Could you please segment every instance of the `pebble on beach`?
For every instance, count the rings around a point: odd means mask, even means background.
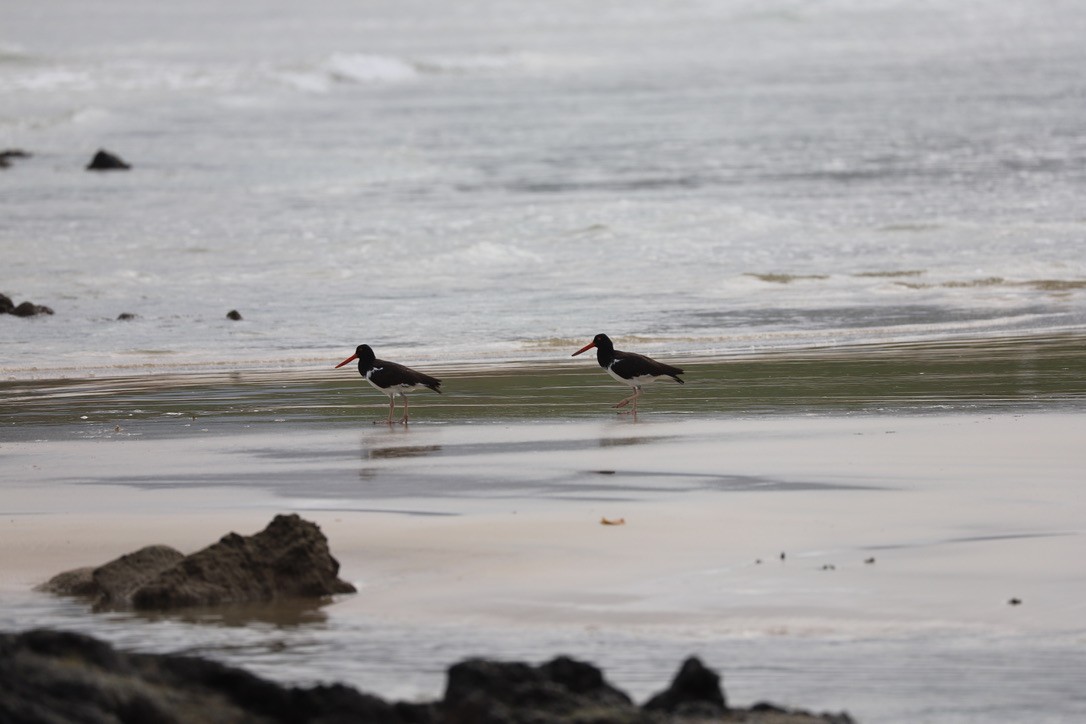
[[[226,317],[231,320],[238,321],[242,320],[241,314],[235,309],[228,312]]]

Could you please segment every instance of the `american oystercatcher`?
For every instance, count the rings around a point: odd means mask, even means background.
[[[670,377],[680,384],[685,384],[679,375],[683,374],[683,370],[657,361],[639,354],[615,350],[612,342],[607,334],[596,334],[591,343],[571,355],[576,356],[593,348],[597,348],[597,360],[599,365],[618,381],[633,388],[634,394],[612,406],[618,408],[623,407],[632,402],[632,412],[636,415],[637,399],[642,393],[642,386],[660,377]]]
[[[357,347],[354,354],[336,366],[337,369],[357,359],[359,372],[372,386],[390,397],[389,415],[386,423],[392,424],[396,394],[402,397],[404,410],[400,422],[408,423],[408,400],[405,392],[421,385],[441,394],[441,380],[399,364],[378,359],[369,345],[363,344]]]

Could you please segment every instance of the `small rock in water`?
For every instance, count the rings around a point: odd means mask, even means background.
[[[29,301],[25,301],[14,307],[9,313],[15,316],[22,317],[27,317],[41,315],[53,315],[54,311],[49,307],[33,303]]]
[[[137,318],[137,315],[132,313],[124,312],[119,314],[117,318],[118,321],[129,321]]]
[[[132,167],[116,155],[100,148],[96,153],[89,164],[86,166],[86,170],[91,171],[120,170],[128,170]]]
[[[1009,599],[1008,604],[1014,606],[1020,605],[1022,602],[1020,598],[1014,597],[1014,598]]]
[[[18,149],[7,149],[0,152],[0,168],[6,168],[10,166],[11,159],[20,158],[28,158],[32,155],[25,151]]]
[[[241,314],[235,309],[228,312],[226,316],[229,319],[236,321],[240,321],[242,318]]]

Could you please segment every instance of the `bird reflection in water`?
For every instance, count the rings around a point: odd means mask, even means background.
[[[404,458],[423,457],[439,453],[442,449],[442,445],[420,445],[418,446],[393,446],[374,448],[364,452],[367,459],[397,459]]]

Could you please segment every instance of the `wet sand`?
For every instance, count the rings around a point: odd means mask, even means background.
[[[191,552],[230,530],[254,533],[278,510],[298,511],[322,524],[347,577],[364,591],[337,604],[337,612],[411,621],[441,618],[521,625],[696,627],[707,632],[814,628],[822,631],[943,625],[1072,629],[1086,617],[1086,565],[1078,559],[1086,502],[1080,495],[1086,455],[1081,443],[1083,416],[1075,414],[1010,414],[780,418],[736,420],[610,420],[553,424],[427,425],[387,429],[257,432],[192,439],[29,442],[6,445],[0,585],[9,590],[30,587],[54,571],[97,562],[155,541]]]
[[[725,674],[729,693],[814,708],[845,709],[873,721],[916,720],[925,707],[910,688],[949,687],[937,696],[967,720],[1015,720],[1015,704],[1047,700],[1060,717],[1086,713],[1073,673],[1085,664],[1086,564],[1082,560],[1086,451],[1081,444],[1086,414],[1076,394],[1046,394],[1042,363],[1017,362],[1032,371],[1027,392],[948,401],[923,393],[859,406],[852,401],[769,407],[771,400],[726,414],[689,409],[706,391],[658,385],[644,395],[645,411],[635,420],[606,408],[623,391],[594,370],[557,370],[572,400],[535,420],[524,415],[540,398],[520,369],[476,374],[509,400],[496,415],[463,415],[472,399],[415,396],[415,424],[391,427],[358,420],[384,412],[379,396],[350,386],[311,390],[308,404],[293,406],[287,383],[257,385],[260,400],[223,402],[203,393],[142,393],[114,381],[112,394],[75,394],[69,387],[0,444],[2,626],[8,630],[46,622],[77,628],[140,648],[207,652],[283,680],[341,679],[386,696],[429,696],[454,657],[477,653],[539,659],[564,650],[595,657],[638,697],[663,684],[682,652],[700,651]],[[120,616],[105,619],[29,590],[58,570],[101,562],[154,541],[192,552],[230,531],[253,533],[282,511],[294,511],[321,524],[346,577],[361,590],[318,610],[241,616],[226,629]],[[823,360],[791,366],[796,378],[814,377]],[[978,663],[1014,650],[1016,662],[999,669]],[[948,662],[977,669],[947,684]],[[340,405],[349,394],[349,406],[325,420],[313,411]],[[1067,364],[1052,364],[1054,378],[1067,379]],[[270,624],[279,649],[266,645]]]

